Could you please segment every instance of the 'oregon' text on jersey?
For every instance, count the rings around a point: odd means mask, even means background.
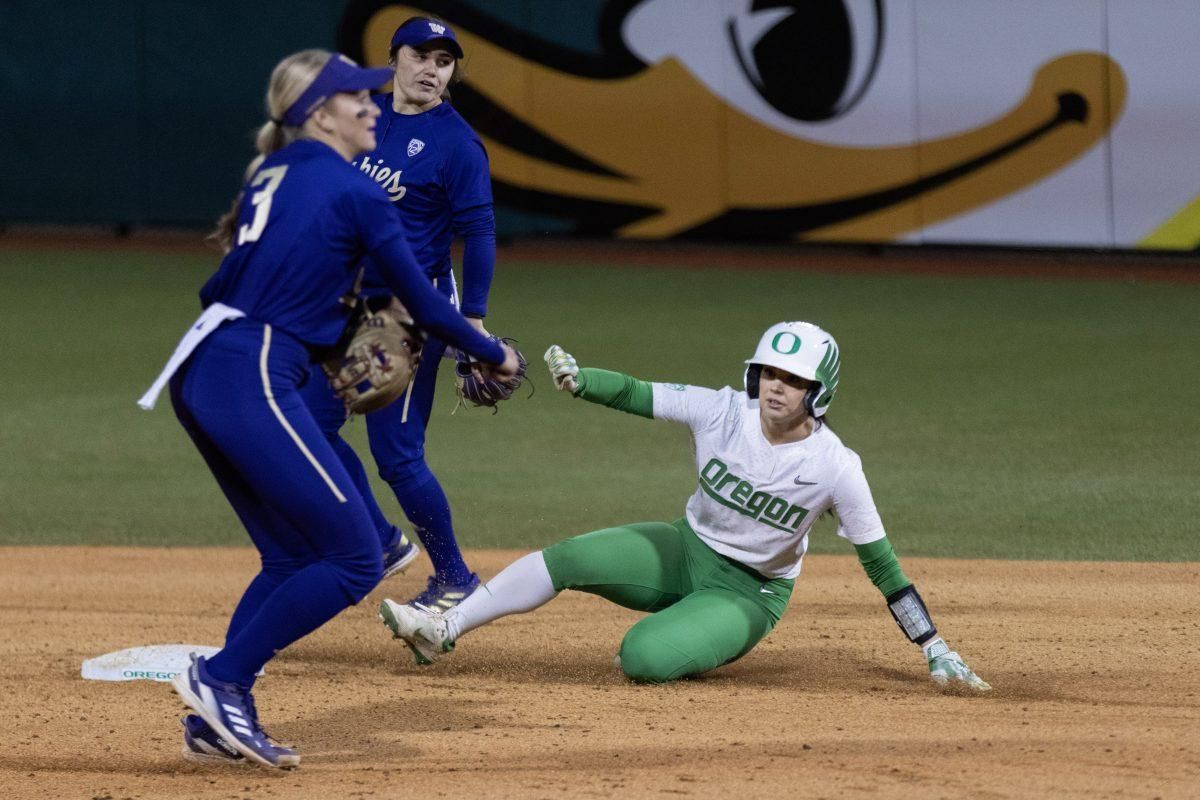
[[[727,465],[716,458],[712,458],[699,473],[701,488],[712,498],[723,505],[771,527],[788,532],[796,532],[809,510],[762,491],[756,491],[752,485],[736,475],[729,472]]]

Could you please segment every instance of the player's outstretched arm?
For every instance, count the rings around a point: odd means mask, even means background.
[[[575,396],[591,402],[647,418],[653,418],[653,389],[651,383],[620,373],[596,368],[580,368],[575,358],[557,345],[552,345],[545,353],[544,358],[558,389],[571,392]]]
[[[960,684],[978,691],[989,691],[991,686],[974,673],[964,662],[959,654],[953,651],[938,634],[922,599],[914,586],[910,584],[886,597],[888,607],[899,627],[911,641],[921,646],[927,660],[931,679],[942,686],[948,687]]]
[[[976,675],[938,634],[922,599],[913,584],[901,570],[893,548],[886,537],[855,547],[859,560],[868,576],[885,597],[890,611],[901,629],[911,641],[921,646],[927,660],[931,679],[942,686],[963,685],[978,691],[988,691],[992,687]]]

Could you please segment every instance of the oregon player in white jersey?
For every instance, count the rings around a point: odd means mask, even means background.
[[[555,345],[544,356],[558,387],[580,398],[645,417],[687,424],[694,434],[698,487],[687,503],[685,517],[674,522],[634,523],[574,537],[517,560],[464,602],[444,614],[384,600],[379,613],[394,635],[407,643],[418,663],[428,664],[450,650],[461,635],[504,615],[531,611],[567,588],[593,593],[629,608],[652,612],[627,631],[619,650],[619,666],[634,681],[662,682],[704,672],[743,656],[771,631],[784,612],[805,553],[812,524],[827,510],[837,515],[839,535],[851,541],[868,576],[880,591],[902,631],[924,650],[932,679],[941,684],[960,683],[982,692],[990,689],[938,635],[921,597],[900,568],[874,504],[859,458],[822,420],[839,386],[840,354],[833,336],[809,322],[784,322],[767,329],[745,371],[745,391],[645,382],[619,373],[579,368],[574,358]]]

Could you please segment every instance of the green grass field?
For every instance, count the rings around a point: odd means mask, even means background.
[[[620,414],[556,393],[539,361],[546,346],[557,341],[588,366],[602,366],[654,380],[740,386],[742,366],[764,328],[783,318],[819,321],[837,336],[843,352],[842,382],[829,418],[845,442],[861,454],[886,526],[900,555],[1037,559],[1200,560],[1200,428],[1196,416],[1200,386],[1200,286],[1116,282],[679,269],[597,263],[529,264],[502,255],[488,326],[516,338],[531,361],[536,394],[507,403],[497,415],[455,407],[450,371],[444,369],[430,432],[430,460],[451,497],[462,542],[467,547],[534,547],[611,523],[678,517],[696,482],[687,430]],[[134,405],[199,309],[194,293],[216,263],[200,255],[2,250],[0,254],[0,331],[6,368],[0,387],[0,544],[227,545],[247,539],[164,400],[153,414]],[[812,552],[852,552],[825,518],[812,538]],[[400,516],[389,490],[380,481],[376,492],[387,511]],[[349,439],[366,454],[363,423],[347,427]]]

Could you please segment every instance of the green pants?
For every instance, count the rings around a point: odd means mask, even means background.
[[[620,650],[621,667],[627,676],[638,681],[663,682],[708,671],[743,656],[771,631],[786,608],[795,580],[769,579],[713,551],[698,538],[683,518],[673,523],[638,523],[592,532],[560,542],[542,551],[555,590],[572,589],[595,594],[625,607],[653,613],[633,626],[624,637]]]

